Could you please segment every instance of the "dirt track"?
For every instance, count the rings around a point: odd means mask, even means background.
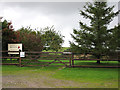
[[[65,87],[63,88],[68,87],[81,87],[79,88],[85,87],[85,85],[89,84],[87,83],[77,83],[73,81],[61,80],[56,79],[45,76],[39,75],[35,76],[35,74],[33,77],[29,76],[3,76],[2,81],[2,87],[5,88],[59,88],[63,87],[61,88]]]
[[[46,68],[48,69],[44,68],[40,68],[42,69],[36,68],[36,69],[32,67],[33,68],[28,68],[22,67],[24,68],[19,67],[15,70],[11,70],[15,68],[14,67],[9,69],[8,67],[6,68],[4,68],[2,79],[2,88],[116,88],[117,86],[116,78],[115,80],[111,82],[111,81],[104,82],[102,81],[103,82],[93,81],[91,82],[92,79],[88,80],[87,81],[81,78],[77,78],[80,80],[68,79],[64,80],[64,78],[59,78],[59,75],[60,74],[55,74],[60,70],[65,69],[63,68],[59,68],[55,69],[51,68],[52,69]],[[65,71],[63,70],[63,73],[68,70],[65,70]],[[69,78],[69,74],[65,74],[68,75]],[[58,75],[58,77],[56,77],[57,75]],[[61,73],[60,75],[62,75]]]

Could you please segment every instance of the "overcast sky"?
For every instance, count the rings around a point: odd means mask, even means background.
[[[83,10],[83,6],[85,5],[85,2],[2,2],[4,3],[0,3],[0,7],[1,7],[0,11],[0,15],[3,16],[3,20],[5,19],[11,21],[12,21],[14,29],[17,30],[23,26],[25,27],[30,26],[31,26],[32,29],[39,28],[37,29],[44,28],[47,26],[51,27],[53,24],[55,29],[56,30],[60,31],[63,36],[65,36],[64,40],[65,40],[64,44],[63,45],[64,47],[68,47],[69,45],[69,41],[72,41],[71,35],[69,34],[73,32],[73,28],[79,29],[79,22],[80,20],[85,23],[89,24],[88,21],[90,20],[86,20],[81,16],[79,14],[79,10]],[[108,4],[109,6],[113,5],[117,5],[116,6],[114,10],[115,11],[119,10],[118,9],[118,3],[116,2],[109,2]],[[113,22],[110,25],[110,27],[112,27],[117,24],[118,20],[116,17]]]

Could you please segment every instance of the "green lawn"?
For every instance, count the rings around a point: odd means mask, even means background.
[[[2,75],[3,81],[2,83],[3,87],[10,88],[22,88],[20,87],[27,88],[117,88],[118,86],[118,68],[74,68],[56,67],[27,67],[9,66],[4,66],[6,65],[2,66]]]
[[[119,62],[117,61],[100,61],[100,64],[95,63],[98,61],[91,61],[93,60],[89,61],[84,60],[82,61],[75,61],[75,65],[90,65],[103,66],[118,66]]]
[[[10,66],[5,65],[3,66],[2,67],[2,87],[5,88],[118,88],[118,68],[77,68],[59,67],[50,66],[48,67],[39,67],[41,66],[35,67],[28,67]],[[97,64],[96,61],[75,61],[75,65],[94,65],[111,66],[115,66],[119,64],[117,61],[101,61],[101,64]],[[7,59],[7,61],[2,62],[5,63],[17,63],[18,61],[14,59],[13,58],[12,62],[9,60],[11,59]],[[54,60],[39,60],[37,61],[47,62],[51,62]],[[62,65],[64,64],[58,63],[53,63],[52,65]],[[67,48],[67,47],[65,48],[63,48],[59,51],[63,51],[69,48]],[[64,62],[68,62],[68,60],[61,60]],[[29,65],[36,65],[36,63],[32,63]],[[39,65],[38,63],[37,65]],[[23,64],[23,61],[22,62]]]

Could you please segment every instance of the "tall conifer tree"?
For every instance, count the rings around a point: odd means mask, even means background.
[[[71,35],[75,42],[70,42],[71,48],[71,49],[73,52],[82,53],[87,53],[92,52],[93,54],[96,58],[100,59],[102,55],[109,52],[113,50],[113,51],[116,50],[118,45],[117,46],[118,41],[116,40],[120,37],[114,37],[119,33],[115,33],[119,31],[119,29],[120,25],[113,27],[115,28],[108,29],[108,26],[113,19],[119,14],[119,11],[115,12],[113,12],[114,6],[110,7],[108,7],[106,2],[95,2],[91,3],[86,3],[86,5],[84,7],[84,11],[82,10],[80,10],[80,15],[82,15],[85,19],[89,19],[90,21],[90,26],[89,26],[81,21],[79,22],[80,26],[80,30],[78,30],[74,29],[73,32],[75,34],[71,34]],[[97,61],[97,63],[100,63],[100,61]]]

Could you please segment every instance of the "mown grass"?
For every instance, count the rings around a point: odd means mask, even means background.
[[[96,65],[96,66],[118,66],[120,64],[120,62],[117,61],[101,61],[101,63],[99,64],[96,63],[97,61],[93,61],[92,60],[90,61],[90,60],[89,61],[83,60],[81,62],[80,60],[76,60],[76,61],[74,61],[74,65],[92,65],[93,66],[93,65]],[[36,60],[32,60],[31,62],[30,60],[26,60],[26,59],[24,59],[22,60],[22,64],[24,64],[25,62],[30,62],[28,63],[30,65],[34,64],[34,65],[41,65],[44,64],[45,65],[49,63],[44,63],[44,62],[53,62],[54,60],[47,60],[47,57],[46,60],[37,60],[38,62],[41,62],[41,63],[38,63],[36,62],[34,63],[34,61],[36,61]],[[7,61],[5,61],[3,60],[3,63],[19,63],[17,60],[7,60]],[[65,65],[61,63],[53,63],[51,65]],[[63,62],[69,62],[69,60],[59,60]],[[56,62],[59,62],[59,61],[56,61]],[[69,65],[69,63],[66,64]],[[32,62],[32,63],[31,63]],[[43,63],[42,62],[43,62]]]
[[[29,88],[32,87],[38,88],[42,87],[63,88],[118,88],[118,68],[76,68],[60,67],[56,67],[52,66],[44,67],[37,66],[32,67],[28,67],[10,66],[5,65],[3,66],[2,67],[3,83],[3,87],[8,87],[6,88],[13,87]],[[101,64],[97,64],[96,61],[75,61],[75,65],[94,65],[111,66],[117,66],[119,63],[116,61],[101,61]],[[47,62],[51,62],[54,60],[39,60],[37,61]],[[61,52],[69,48],[67,48],[67,47],[65,48],[61,48],[63,49],[59,50]],[[8,62],[8,63],[12,63],[11,62],[8,58],[8,61],[3,62],[5,63]],[[19,62],[13,59],[13,63]],[[68,62],[68,60],[62,60],[62,62]],[[12,80],[13,84],[9,83],[9,79],[10,81]],[[31,65],[36,65],[36,63],[31,63]],[[23,83],[25,85],[20,85],[19,83]],[[63,65],[64,64],[58,63],[58,65]],[[51,64],[53,65],[57,65],[56,63]],[[17,83],[18,86],[17,87],[15,83]],[[31,86],[34,84],[36,84],[35,86]],[[28,85],[27,83],[31,83],[30,82],[32,83]],[[50,52],[54,52],[52,51],[47,51]],[[6,80],[3,79],[8,79],[8,81]],[[43,85],[45,86],[40,86]],[[45,50],[44,52],[46,52]],[[39,65],[38,63],[37,65]],[[24,82],[25,81],[27,82]]]
[[[39,76],[41,75],[45,77],[49,78],[49,80],[55,79],[58,80],[69,81],[73,83],[73,85],[77,83],[77,84],[81,84],[83,86],[66,86],[66,87],[73,88],[82,88],[80,87],[85,88],[117,88],[118,86],[118,69],[116,68],[73,68],[57,67],[26,67],[10,66],[2,66],[2,75],[5,76],[9,76],[7,77],[14,76],[26,76],[30,78],[34,81],[34,77],[38,79],[38,81],[41,77]],[[46,86],[48,85],[47,81],[46,83],[45,82]],[[52,87],[57,87],[53,85],[52,85]],[[63,86],[60,87],[63,87],[65,87],[65,85]],[[60,86],[58,85],[59,88]],[[43,81],[42,83],[44,83]]]
[[[31,67],[26,67],[12,66],[8,66],[4,65],[6,66],[2,66],[3,83],[3,86],[8,88],[11,87],[24,87],[26,88],[32,86],[34,82],[34,84],[38,84],[36,87],[36,85],[32,87],[40,88],[39,87],[39,85],[45,85],[44,88],[46,87],[61,88],[117,88],[118,86],[118,68],[76,68],[60,67],[56,67],[52,66],[44,67],[37,66]],[[101,61],[101,64],[97,64],[96,61],[75,61],[75,65],[94,65],[111,66],[116,66],[120,63],[117,61]],[[17,86],[14,83],[10,84],[11,83],[6,82],[6,76],[8,80],[13,80],[13,82],[18,83]],[[54,60],[37,60],[40,62],[51,62]],[[64,65],[61,63],[57,63],[59,64],[54,63],[50,65]],[[31,82],[32,83],[28,86],[24,81],[29,82]],[[41,65],[37,63],[36,63],[31,63],[30,65]],[[23,86],[19,85],[19,79],[21,83],[25,83],[24,84]],[[9,60],[8,60],[3,63],[9,62],[7,63],[10,63],[12,62]],[[62,62],[67,62],[70,60],[62,60]],[[19,61],[13,60],[11,61],[14,63]],[[23,61],[25,61],[24,59]],[[34,60],[32,61],[34,62]],[[40,64],[42,65],[42,63]],[[7,85],[9,84],[9,86]],[[60,83],[57,83],[58,82]]]
[[[68,69],[64,69],[62,70],[57,72],[54,76],[57,78],[67,80],[71,80],[79,82],[77,83],[81,82],[84,83],[88,83],[87,87],[109,87],[107,88],[114,87],[118,87],[118,69],[113,69],[105,68],[107,69],[103,68],[66,68]]]
[[[75,61],[75,65],[90,65],[103,66],[118,66],[120,62],[116,61],[100,61],[100,64],[96,63],[98,61],[91,61],[93,60],[89,61],[84,60],[82,61]]]

